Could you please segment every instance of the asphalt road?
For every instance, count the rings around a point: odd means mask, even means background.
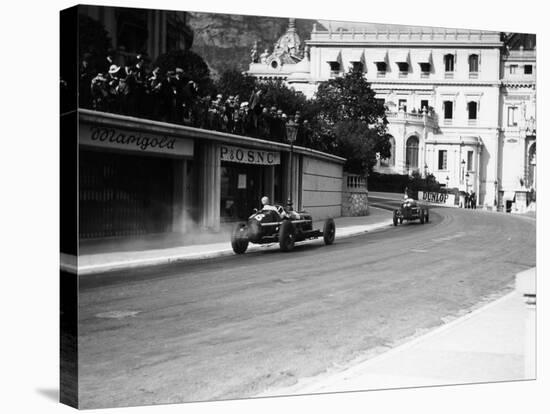
[[[318,375],[329,370],[337,370],[392,347],[399,342],[433,328],[510,290],[516,273],[535,265],[535,221],[528,218],[470,210],[435,208],[431,210],[429,224],[410,223],[365,235],[338,240],[330,247],[321,242],[299,246],[291,254],[273,250],[190,264],[183,264],[80,278],[79,344],[81,408],[136,405],[249,397],[294,384],[299,378]]]

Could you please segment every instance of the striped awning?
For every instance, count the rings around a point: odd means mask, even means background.
[[[324,52],[324,60],[327,62],[339,62],[341,53],[340,49],[329,49]]]
[[[366,50],[365,53],[366,57],[368,60],[376,63],[381,62],[386,62],[387,60],[387,50],[385,49],[374,49],[372,50]]]
[[[349,63],[350,62],[361,62],[363,59],[363,49],[353,49],[347,53]]]
[[[408,63],[409,59],[409,50],[401,50],[397,49],[399,50],[390,50],[390,60],[397,63]]]
[[[431,63],[431,58],[432,54],[431,50],[417,50],[411,52],[412,58],[418,63]]]

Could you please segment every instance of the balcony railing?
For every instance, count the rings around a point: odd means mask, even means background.
[[[433,113],[413,112],[406,112],[402,110],[396,111],[392,111],[388,110],[386,113],[386,117],[389,119],[398,120],[404,120],[408,121],[423,122],[425,118],[427,122],[435,122],[435,116]]]
[[[469,75],[469,79],[478,79],[479,77],[479,73],[477,72],[470,72]]]
[[[386,76],[386,71],[378,71],[377,74],[377,78],[385,78]]]
[[[454,77],[454,72],[450,71],[446,71],[448,72],[445,72],[444,77],[446,79],[453,79]]]
[[[366,182],[365,177],[358,175],[348,175],[346,184],[348,189],[362,189],[366,188]]]

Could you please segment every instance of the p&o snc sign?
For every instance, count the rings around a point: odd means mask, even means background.
[[[221,145],[220,150],[220,155],[221,161],[223,161],[261,165],[276,165],[280,164],[280,153],[278,152],[253,149],[249,149],[225,145]]]

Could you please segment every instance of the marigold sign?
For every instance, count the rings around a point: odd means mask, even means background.
[[[92,125],[84,125],[80,127],[79,142],[82,145],[148,153],[158,153],[169,154],[179,156],[193,156],[193,141],[188,139],[177,138],[164,135],[145,134],[135,131],[124,130],[117,128]]]

